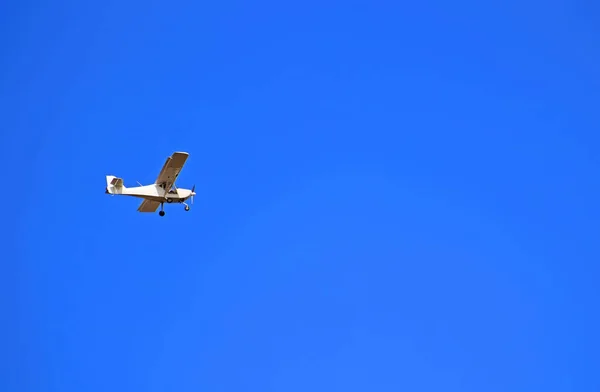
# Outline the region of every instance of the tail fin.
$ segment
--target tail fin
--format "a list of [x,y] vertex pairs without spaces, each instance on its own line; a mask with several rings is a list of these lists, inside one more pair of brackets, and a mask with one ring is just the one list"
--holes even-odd
[[123,183],[123,179],[115,176],[109,175],[107,175],[106,178],[107,187],[106,188],[105,193],[110,194],[118,194],[122,193],[122,190],[126,188]]

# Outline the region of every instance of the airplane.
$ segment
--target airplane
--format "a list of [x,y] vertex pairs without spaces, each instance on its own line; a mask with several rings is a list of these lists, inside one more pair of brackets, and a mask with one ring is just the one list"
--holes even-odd
[[192,205],[195,194],[195,184],[192,189],[176,188],[175,183],[189,155],[187,152],[175,152],[168,157],[154,183],[149,185],[142,185],[138,182],[140,186],[134,187],[125,187],[123,179],[112,175],[106,175],[106,185],[105,193],[112,195],[125,195],[144,199],[136,211],[147,213],[153,213],[160,207],[159,216],[165,216],[164,203],[179,203],[184,205],[185,211],[189,211],[190,207],[185,201],[190,197]]

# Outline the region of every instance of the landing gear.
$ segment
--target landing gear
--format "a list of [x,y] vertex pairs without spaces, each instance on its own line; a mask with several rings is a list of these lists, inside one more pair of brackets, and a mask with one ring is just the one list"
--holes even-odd
[[[161,202],[160,204],[161,210],[160,208],[159,215],[162,216],[160,217],[165,216],[164,206],[164,202]],[[190,211],[190,206],[184,202],[183,201],[179,201],[180,204],[181,202],[184,206],[184,210],[186,211]],[[170,201],[167,201],[167,203],[170,203]]]

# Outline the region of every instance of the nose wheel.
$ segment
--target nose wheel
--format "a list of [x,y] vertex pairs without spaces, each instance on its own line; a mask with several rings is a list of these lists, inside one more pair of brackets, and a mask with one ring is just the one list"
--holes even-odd
[[185,211],[189,211],[190,209],[189,205],[186,204],[186,203],[182,203],[184,204],[184,209]]

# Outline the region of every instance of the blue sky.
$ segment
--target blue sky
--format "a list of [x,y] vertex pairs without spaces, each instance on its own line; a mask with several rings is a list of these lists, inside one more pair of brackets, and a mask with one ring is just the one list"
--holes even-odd
[[[224,2],[106,1],[100,3],[32,1],[6,2],[0,7],[1,55],[0,124],[6,198],[0,301],[3,310],[0,388],[5,391],[488,391],[598,391],[598,362],[599,193],[600,55],[599,8],[591,2],[506,1],[490,2]],[[140,201],[104,195],[105,174],[118,175],[129,185],[153,182],[166,157],[177,150],[191,153],[177,185],[188,188],[195,184],[198,195],[190,212],[168,205],[166,217],[135,212]]]

